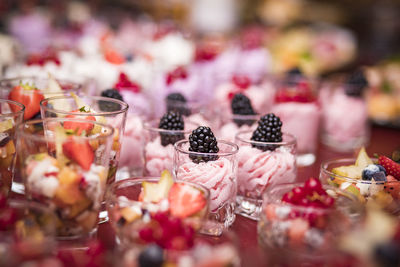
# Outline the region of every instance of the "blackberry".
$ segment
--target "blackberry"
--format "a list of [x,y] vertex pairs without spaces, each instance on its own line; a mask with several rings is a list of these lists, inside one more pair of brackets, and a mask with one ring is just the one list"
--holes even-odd
[[297,67],[293,68],[286,72],[287,76],[302,76],[303,74],[301,70]]
[[[235,94],[231,102],[231,106],[232,112],[235,115],[256,115],[252,107],[250,99],[246,96],[241,93],[236,93],[238,94]],[[254,120],[234,119],[233,121],[240,127],[245,124],[251,126],[254,122]]]
[[160,267],[163,265],[164,261],[164,256],[163,249],[157,245],[153,244],[144,249],[139,255],[138,260],[139,267]]
[[347,81],[348,86],[345,87],[345,91],[346,95],[354,97],[358,97],[362,96],[363,90],[368,86],[368,82],[362,70],[359,69],[357,70],[351,74]]
[[380,265],[381,266],[385,266],[389,267],[391,266],[395,267],[400,265],[400,245],[395,241],[391,241],[388,243],[380,244],[375,247],[374,252],[374,257]]
[[170,93],[167,97],[166,99],[167,111],[176,111],[185,116],[189,116],[191,113],[190,109],[189,108],[188,109],[186,104],[187,102],[186,98],[180,93]]
[[[98,104],[101,111],[108,112],[116,111],[120,109],[121,108],[119,104],[117,103],[100,100]],[[117,89],[105,89],[101,94],[101,96],[116,99],[122,101],[124,101],[122,96]]]
[[[189,151],[195,152],[206,153],[218,153],[219,151],[217,141],[213,133],[209,127],[201,126],[194,130],[193,130],[189,137],[189,142],[190,144]],[[191,154],[189,156],[194,163],[213,161],[218,159],[218,155],[212,156],[203,156]]]
[[[168,111],[160,120],[159,125],[159,129],[169,130],[173,130],[175,131],[184,129],[184,122],[182,117],[181,114],[174,111]],[[161,139],[161,143],[163,146],[167,146],[170,144],[174,145],[173,144],[178,141],[184,139],[184,134],[182,133],[169,133],[163,132],[161,133],[160,134]]]
[[[282,123],[279,117],[276,116],[272,113],[262,116],[258,122],[258,126],[252,135],[251,140],[259,142],[269,143],[282,142],[282,133],[281,131]],[[252,146],[257,148],[263,151],[270,150],[272,151],[276,149],[278,145],[261,145],[253,144]]]
[[297,67],[292,69],[287,72],[286,73],[286,83],[290,86],[294,86],[302,79],[303,75],[302,71]]

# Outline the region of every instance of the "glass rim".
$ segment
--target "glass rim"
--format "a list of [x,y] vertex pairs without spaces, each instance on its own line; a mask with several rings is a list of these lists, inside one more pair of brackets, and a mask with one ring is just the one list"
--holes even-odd
[[282,132],[282,136],[287,136],[291,139],[289,141],[275,142],[266,142],[254,141],[250,139],[246,138],[246,139],[241,136],[250,133],[251,133],[255,130],[241,130],[243,131],[239,131],[235,136],[235,139],[247,144],[253,144],[261,146],[267,146],[271,145],[284,146],[296,145],[297,143],[296,137],[290,133]]
[[235,143],[223,140],[218,140],[217,138],[217,143],[220,143],[233,147],[233,151],[229,152],[206,153],[202,152],[195,152],[180,148],[182,147],[179,147],[185,143],[189,143],[189,140],[183,140],[177,141],[174,145],[175,150],[181,153],[189,155],[206,156],[215,156],[224,157],[231,156],[237,154],[239,150],[239,146]]
[[[321,163],[320,170],[324,173],[330,176],[333,176],[342,180],[353,183],[357,183],[372,184],[372,180],[365,180],[352,178],[333,173],[332,171],[328,170],[328,166],[335,163],[348,163],[352,162],[354,163],[356,162],[356,158],[341,158],[337,159],[327,160]],[[391,183],[395,183],[400,182],[400,181],[373,181],[378,184]]]
[[184,124],[188,123],[196,127],[192,128],[194,129],[182,130],[171,130],[161,129],[151,125],[158,125],[160,119],[154,119],[143,123],[143,128],[148,131],[160,133],[165,133],[170,135],[185,134],[189,134],[200,125],[190,120],[185,119],[185,116],[182,115],[183,121],[184,119]]
[[[34,81],[36,80],[47,81],[51,79],[47,77],[33,76],[18,76],[16,77],[0,79],[0,89],[4,89],[2,88],[6,86],[4,83],[9,82],[20,81],[24,79],[29,79]],[[69,84],[73,85],[73,88],[65,89],[63,89],[63,91],[68,92],[75,91],[79,91],[83,87],[81,83],[76,82],[69,80],[63,79],[59,79],[56,77],[53,78],[59,83],[63,84]],[[51,92],[47,90],[43,90],[39,88],[38,88],[42,93],[47,94],[58,94],[61,92]]]
[[[312,211],[316,211],[325,213],[344,209],[344,207],[335,206],[327,208],[317,207],[308,207],[294,204],[285,202],[284,203],[281,199],[279,203],[274,202],[270,202],[266,200],[273,192],[281,190],[285,188],[289,189],[284,194],[290,192],[290,189],[300,186],[304,186],[304,183],[283,183],[275,185],[273,188],[270,187],[265,190],[262,195],[263,205],[267,204],[271,204],[290,207],[292,209],[298,211],[306,211],[304,212]],[[325,191],[332,190],[336,195],[343,196],[349,199],[356,204],[358,204],[358,200],[354,195],[339,188],[331,185],[326,184],[322,184],[322,186]],[[336,198],[335,201],[336,203]]]
[[76,138],[83,140],[106,140],[106,139],[114,136],[114,127],[106,124],[95,121],[90,121],[82,119],[70,118],[45,118],[47,119],[42,119],[25,121],[20,123],[16,126],[17,130],[16,133],[18,137],[25,138],[36,141],[45,142],[52,141],[56,137],[51,137],[44,135],[40,135],[33,133],[26,133],[23,128],[28,125],[32,125],[40,123],[49,122],[59,122],[70,121],[80,123],[91,123],[95,125],[98,125],[104,128],[106,128],[109,130],[101,135],[86,136],[72,135],[75,139]]
[[87,95],[83,96],[83,97],[96,100],[99,101],[106,101],[115,103],[119,104],[122,108],[120,110],[114,111],[104,112],[100,112],[92,113],[94,112],[82,113],[74,113],[71,111],[67,111],[51,108],[44,104],[46,103],[50,103],[48,102],[63,99],[75,99],[71,96],[55,96],[44,99],[40,102],[40,108],[46,111],[52,112],[60,114],[68,115],[72,114],[76,116],[107,116],[120,114],[125,113],[129,109],[129,105],[127,103],[117,99],[105,97],[97,96],[85,96]]
[[[118,200],[119,196],[114,192],[119,189],[133,186],[140,185],[144,182],[158,182],[162,177],[150,177],[140,176],[138,177],[133,177],[121,180],[113,183],[107,190],[107,194],[108,201],[118,201],[118,202],[122,201],[125,203],[146,203],[138,200],[134,200],[127,198],[127,200]],[[180,180],[174,180],[174,183],[183,183],[191,186],[202,191],[203,191],[205,197],[208,205],[210,201],[210,190],[204,186],[200,184],[188,181]],[[122,185],[127,184],[126,187]]]
[[0,118],[4,118],[14,116],[18,116],[24,113],[25,109],[25,106],[22,104],[18,102],[12,100],[4,99],[0,99],[0,102],[15,105],[21,108],[19,111],[12,112],[8,113],[3,113],[3,110],[1,114],[0,113]]
[[249,115],[245,115],[235,114],[231,113],[229,116],[229,119],[232,120],[236,119],[237,120],[249,120],[249,119],[253,120],[258,121],[262,115],[260,113]]

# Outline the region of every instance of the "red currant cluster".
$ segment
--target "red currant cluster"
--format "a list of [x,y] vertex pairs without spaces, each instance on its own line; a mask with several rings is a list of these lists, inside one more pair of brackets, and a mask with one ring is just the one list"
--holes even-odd
[[294,88],[289,86],[289,88],[282,88],[278,93],[275,98],[276,102],[281,103],[290,102],[294,102],[305,103],[314,102],[316,99],[312,92],[310,85],[307,81],[302,81],[297,84],[296,84]]
[[181,219],[174,217],[169,216],[167,212],[159,212],[152,215],[150,222],[139,231],[139,238],[145,243],[155,243],[159,246],[164,249],[179,250],[184,250],[192,248],[194,244],[195,230],[189,225],[185,225]]
[[52,51],[47,51],[42,54],[33,54],[29,55],[26,61],[26,65],[30,66],[31,65],[38,65],[43,66],[48,62],[53,62],[57,65],[60,65],[61,63],[56,53]]
[[121,72],[119,76],[119,80],[118,81],[114,86],[117,90],[129,90],[135,93],[137,93],[141,91],[140,85],[134,82],[130,81],[128,77],[125,73]]
[[318,179],[314,178],[310,178],[305,182],[304,186],[295,187],[291,191],[284,194],[281,201],[295,205],[300,206],[307,208],[312,208],[309,210],[301,211],[293,210],[289,217],[296,218],[301,217],[308,220],[311,226],[323,227],[324,223],[324,212],[315,209],[328,209],[334,206],[335,200],[333,197],[329,196],[323,188],[321,183]]
[[166,79],[166,81],[167,85],[171,85],[175,80],[182,79],[186,79],[188,75],[188,74],[185,68],[181,66],[179,67],[178,67],[171,72],[168,73]]
[[103,266],[101,267],[111,266],[108,261],[107,254],[107,250],[101,242],[97,240],[87,242],[87,249],[68,249],[70,248],[65,249],[61,248],[58,250],[56,258],[57,258],[58,262],[61,262],[63,266],[72,266],[81,267],[94,266]]

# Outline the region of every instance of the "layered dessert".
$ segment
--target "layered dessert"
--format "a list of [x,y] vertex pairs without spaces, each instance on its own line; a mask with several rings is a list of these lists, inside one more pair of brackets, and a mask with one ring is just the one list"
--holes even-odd
[[322,108],[322,120],[323,132],[322,139],[324,143],[337,150],[351,150],[360,147],[368,141],[369,130],[368,125],[367,103],[363,98],[363,90],[368,84],[361,70],[351,75],[345,83],[334,83],[321,89],[320,97]]
[[382,155],[378,156],[378,160],[373,160],[369,157],[364,148],[362,148],[359,153],[356,159],[345,159],[329,161],[322,165],[321,174],[321,180],[335,186],[356,196],[363,204],[371,201],[378,204],[389,211],[395,214],[399,212],[398,206],[400,195],[400,166],[398,154],[394,153],[392,158]]
[[[6,118],[0,121],[0,172],[1,176],[0,181],[0,193],[7,196],[11,189],[14,167],[14,162],[16,153],[15,140],[15,129],[14,125],[15,123],[13,118]],[[7,114],[2,109],[2,113]]]
[[[233,207],[236,195],[236,162],[235,155],[238,147],[233,144],[223,141],[218,142],[210,128],[201,126],[191,132],[189,137],[189,141],[181,141],[176,144],[176,153],[174,166],[177,179],[201,184],[210,190],[210,204],[211,218],[226,227],[230,226],[234,222]],[[219,152],[223,153],[221,156]]]
[[[191,248],[193,244],[191,239],[200,226],[208,211],[208,190],[196,184],[184,182],[174,182],[171,174],[165,169],[159,179],[129,179],[118,182],[112,188],[108,207],[112,224],[122,242],[126,244],[149,244],[154,243],[165,249],[180,250]],[[161,230],[163,234],[160,236],[157,232]],[[178,242],[182,237],[184,242]]]
[[261,210],[262,194],[266,187],[282,183],[293,183],[296,178],[296,141],[294,137],[281,132],[282,123],[279,118],[272,114],[268,114],[261,117],[258,123],[258,127],[253,131],[247,131],[239,132],[236,137],[236,142],[239,146],[238,159],[238,180],[237,213],[254,219],[258,219]]

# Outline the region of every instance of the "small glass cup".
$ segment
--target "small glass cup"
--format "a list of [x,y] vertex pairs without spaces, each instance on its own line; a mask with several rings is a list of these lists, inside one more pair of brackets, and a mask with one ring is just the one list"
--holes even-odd
[[271,111],[280,118],[282,122],[282,130],[295,136],[297,141],[297,164],[300,166],[307,166],[313,164],[316,158],[315,155],[318,143],[321,113],[321,109],[316,96],[319,83],[315,80],[306,78],[302,76],[293,75],[289,77],[285,77],[277,80],[276,102]]
[[[90,235],[97,229],[98,215],[104,195],[114,131],[113,127],[92,121],[75,119],[63,119],[54,118],[42,120],[33,120],[19,124],[17,128],[17,149],[20,159],[20,167],[25,186],[25,194],[28,198],[44,204],[52,208],[56,213],[60,221],[57,233],[59,239],[76,239]],[[92,135],[78,135],[69,130],[65,130],[64,126],[67,122],[78,124],[92,124],[93,129],[97,127],[96,134],[93,130]]]
[[283,183],[291,183],[295,182],[297,176],[296,157],[296,140],[293,135],[286,133],[282,134],[283,141],[278,143],[264,143],[251,140],[253,131],[241,131],[236,136],[236,143],[239,147],[239,151],[237,155],[238,163],[238,188],[236,213],[254,220],[258,220],[259,218],[262,206],[262,195],[267,187]]
[[144,174],[146,176],[150,176],[155,177],[161,173],[165,169],[171,172],[173,171],[173,166],[174,148],[173,143],[183,139],[187,139],[190,133],[200,125],[188,120],[184,117],[184,130],[167,130],[158,128],[159,120],[153,120],[145,123],[144,125],[146,142],[145,141],[144,154],[145,161]]
[[307,207],[296,205],[281,201],[282,197],[296,187],[304,185],[300,183],[294,183],[290,184],[282,184],[267,188],[263,195],[263,206],[258,226],[258,239],[262,247],[271,253],[273,251],[285,259],[306,261],[325,260],[334,255],[336,250],[339,236],[352,228],[361,218],[359,203],[351,194],[342,191],[337,188],[325,185],[323,188],[329,195],[335,199],[335,203],[333,207],[327,208],[323,208],[312,206]]
[[332,172],[332,169],[338,167],[342,166],[355,165],[356,159],[354,158],[345,158],[326,161],[321,164],[320,173],[320,180],[324,183],[332,185],[352,194],[362,203],[366,204],[370,201],[375,202],[389,212],[397,215],[400,214],[400,181],[379,181],[356,179],[336,174]]
[[[235,221],[235,206],[237,190],[237,159],[238,145],[227,141],[217,140],[219,149],[219,153],[202,153],[189,151],[189,141],[182,140],[174,144],[175,149],[174,160],[174,172],[177,180],[188,181],[201,184],[210,190],[210,212],[208,220],[203,227],[202,232],[206,234],[218,236]],[[205,158],[212,159],[206,162],[194,163],[191,158]]]
[[[167,198],[162,200],[158,203],[152,203],[140,201],[140,195],[142,191],[142,186],[143,182],[152,183],[157,183],[160,178],[153,178],[149,177],[143,178],[139,178],[130,178],[114,183],[107,191],[106,197],[107,201],[107,208],[110,215],[110,221],[116,233],[118,239],[124,246],[129,247],[140,244],[145,244],[149,241],[141,239],[141,229],[148,227],[149,221],[152,219],[160,223],[159,227],[165,235],[165,239],[169,237],[173,229],[163,221],[159,221],[155,216],[160,217],[160,214],[173,217],[169,213],[169,202]],[[209,199],[210,193],[208,189],[201,185],[184,181],[178,181],[177,183],[188,185],[202,193],[206,200],[206,204],[202,210],[189,217],[183,219],[184,223],[193,227],[193,229],[198,230],[207,216],[209,208]]]
[[238,132],[253,129],[257,124],[258,119],[259,120],[260,116],[259,114],[251,115],[243,115],[231,114],[226,118],[224,119],[225,121],[219,129],[217,138],[218,137],[219,139],[226,140],[231,142],[235,142],[235,137]]
[[346,152],[353,151],[363,146],[366,146],[369,140],[370,132],[370,126],[368,120],[367,102],[362,95],[358,96],[350,96],[346,94],[346,90],[352,90],[353,85],[343,82],[331,82],[325,84],[321,90],[320,94],[320,98],[322,105],[322,142],[330,148],[340,152]]
[[14,175],[14,170],[16,155],[16,149],[15,147],[17,139],[15,137],[15,126],[23,121],[25,107],[21,104],[17,102],[9,100],[0,99],[0,148],[0,194],[5,194],[7,197],[11,190],[12,182]]

